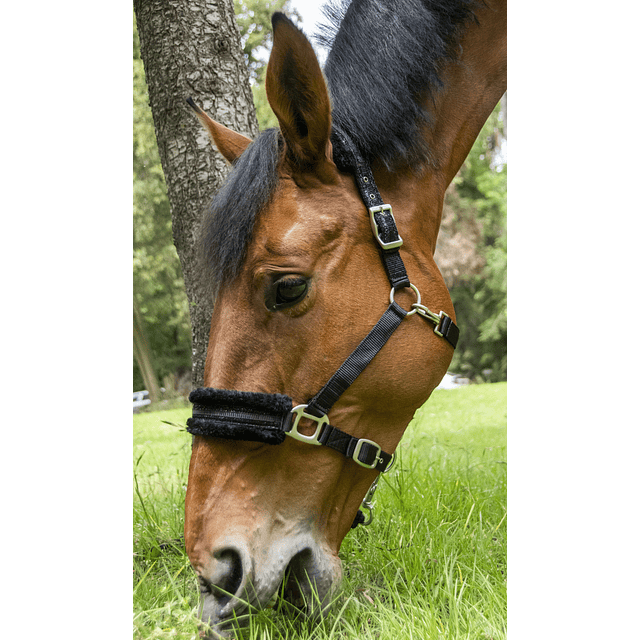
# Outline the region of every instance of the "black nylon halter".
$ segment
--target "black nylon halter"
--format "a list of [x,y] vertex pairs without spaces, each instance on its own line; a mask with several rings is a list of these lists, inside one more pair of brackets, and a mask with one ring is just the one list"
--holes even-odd
[[[340,169],[353,174],[361,196],[369,211],[373,234],[380,247],[381,255],[392,289],[390,304],[382,317],[319,392],[305,404],[294,407],[291,397],[279,394],[267,394],[203,388],[193,390],[188,398],[194,404],[192,417],[187,420],[187,431],[192,434],[281,445],[287,435],[309,444],[327,446],[341,453],[361,466],[383,472],[389,469],[394,456],[383,451],[378,444],[365,438],[356,438],[329,424],[328,414],[332,406],[364,370],[407,316],[416,313],[435,324],[434,332],[455,348],[459,335],[459,329],[446,313],[435,314],[421,304],[419,292],[410,282],[399,251],[402,241],[397,229],[391,206],[384,203],[378,190],[370,167],[346,133],[334,126],[332,137],[334,160]],[[419,298],[409,313],[392,300],[396,290],[410,286]],[[316,422],[315,434],[309,435],[298,432],[298,424],[302,418]],[[363,513],[359,511],[353,526],[364,520]]]

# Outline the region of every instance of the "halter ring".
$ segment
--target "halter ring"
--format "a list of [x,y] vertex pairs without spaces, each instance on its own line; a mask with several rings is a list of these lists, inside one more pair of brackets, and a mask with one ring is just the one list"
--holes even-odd
[[[417,298],[417,302],[412,305],[413,309],[406,313],[406,318],[414,314],[419,310],[416,307],[416,305],[422,306],[421,303],[421,296],[419,291],[415,285],[409,283],[409,287],[415,292]],[[390,302],[393,303],[396,290],[394,286],[390,293]]]

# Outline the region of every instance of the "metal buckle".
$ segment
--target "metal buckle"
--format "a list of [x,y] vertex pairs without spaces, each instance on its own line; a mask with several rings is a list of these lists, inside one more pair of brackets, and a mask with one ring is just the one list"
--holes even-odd
[[[323,426],[329,423],[329,419],[327,415],[319,417],[309,414],[304,411],[308,406],[306,403],[295,407],[291,410],[290,417],[292,420],[290,429],[285,428],[285,433],[295,439],[309,444],[318,445],[322,444],[318,439],[321,433]],[[312,435],[307,435],[303,434],[298,431],[298,424],[302,418],[306,418],[317,423],[317,427],[315,431]]]
[[438,315],[439,319],[439,321],[434,329],[434,333],[440,337],[444,337],[444,335],[439,329],[445,317],[450,319],[450,317],[446,312],[442,311],[440,311]]
[[386,243],[381,238],[379,228],[374,215],[376,213],[386,212],[392,217],[395,226],[395,219],[393,215],[391,205],[387,204],[376,206],[369,208],[371,225],[374,235],[376,239],[383,249],[388,250],[399,248],[403,243],[402,237],[398,236],[398,240]]
[[370,525],[373,519],[373,511],[375,504],[372,500],[377,487],[380,476],[377,476],[373,482],[364,498],[360,507],[360,511],[367,510],[368,512],[368,518],[361,523],[364,527]]
[[386,468],[382,473],[386,473],[390,471],[394,466],[396,462],[396,452],[395,450],[392,454],[391,459],[387,467]]
[[[378,444],[373,441],[364,438],[357,441],[354,451],[351,457],[356,463],[365,468],[371,469],[375,468],[382,459],[380,456],[382,449]],[[372,464],[368,464],[363,462],[359,460],[358,456],[364,444],[369,444],[375,446],[378,450],[375,460]]]

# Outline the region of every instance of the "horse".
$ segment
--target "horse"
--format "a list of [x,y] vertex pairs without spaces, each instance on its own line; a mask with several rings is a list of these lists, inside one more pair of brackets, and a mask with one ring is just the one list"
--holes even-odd
[[192,101],[188,101],[217,149],[233,167],[205,216],[201,232],[203,271],[215,295],[203,388],[192,391],[193,415],[187,426],[193,438],[185,505],[184,544],[201,589],[200,617],[215,637],[226,637],[236,620],[280,597],[302,608],[310,617],[324,615],[341,581],[340,543],[359,521],[379,475],[390,468],[395,450],[416,409],[427,400],[448,369],[457,339],[454,308],[434,257],[445,191],[464,161],[479,131],[506,89],[506,0],[353,0],[331,9],[335,25],[322,35],[330,48],[323,70],[307,37],[282,12],[272,15],[273,45],[266,72],[266,95],[280,127],[263,131],[253,141],[213,120]]

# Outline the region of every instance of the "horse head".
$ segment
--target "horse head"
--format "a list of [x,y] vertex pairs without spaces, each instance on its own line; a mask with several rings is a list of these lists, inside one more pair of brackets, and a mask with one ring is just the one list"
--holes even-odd
[[[203,232],[216,292],[205,370],[205,386],[229,394],[290,398],[293,405],[307,404],[345,362],[390,307],[390,285],[379,245],[372,233],[371,216],[353,173],[337,162],[330,93],[312,47],[303,34],[283,14],[274,15],[274,43],[266,74],[266,95],[281,127],[263,132],[254,142],[214,121],[192,104],[218,150],[235,167],[214,202]],[[253,606],[265,606],[276,593],[316,614],[327,606],[341,578],[340,546],[381,467],[362,463],[327,446],[308,446],[319,426],[304,415],[296,427],[301,438],[285,437],[277,444],[211,435],[194,435],[186,501],[185,538],[187,553],[202,585],[202,618],[223,635],[233,620]],[[455,318],[450,297],[433,257],[445,189],[452,175],[405,166],[392,170],[381,163],[373,167],[382,200],[393,203],[393,215],[403,241],[401,253],[412,286],[392,289],[394,304],[404,310],[394,333],[332,405],[326,420],[359,442],[376,443],[383,452],[393,453],[416,409],[425,402],[448,368],[454,349],[420,314],[403,315],[415,309],[419,294],[424,305]]]

